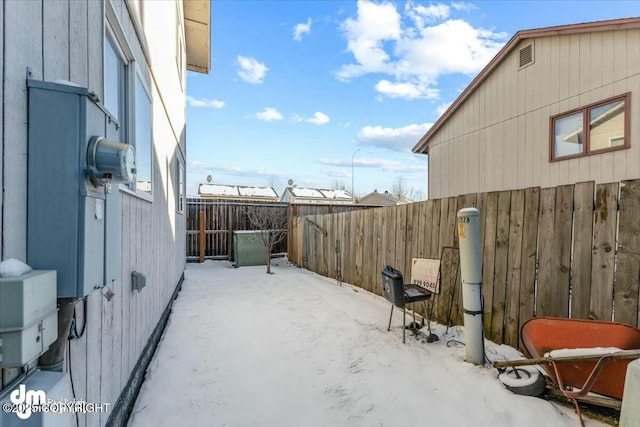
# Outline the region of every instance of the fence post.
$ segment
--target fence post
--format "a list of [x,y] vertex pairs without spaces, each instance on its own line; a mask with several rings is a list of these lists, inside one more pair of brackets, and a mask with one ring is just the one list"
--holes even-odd
[[204,262],[205,254],[205,213],[201,210],[199,213],[199,262],[202,263]]
[[[233,245],[233,224],[234,222],[232,216],[232,212],[231,205],[227,205],[227,226],[228,230],[227,243],[227,255],[229,261],[233,261],[232,255]],[[234,208],[234,214],[237,214]]]

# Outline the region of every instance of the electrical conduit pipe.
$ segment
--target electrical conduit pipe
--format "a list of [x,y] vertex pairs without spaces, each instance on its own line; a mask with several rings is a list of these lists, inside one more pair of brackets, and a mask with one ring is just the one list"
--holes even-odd
[[464,320],[466,343],[466,361],[478,365],[484,365],[483,313],[481,288],[482,284],[482,261],[480,249],[479,220],[479,211],[474,208],[465,208],[458,212],[457,217],[462,285]]

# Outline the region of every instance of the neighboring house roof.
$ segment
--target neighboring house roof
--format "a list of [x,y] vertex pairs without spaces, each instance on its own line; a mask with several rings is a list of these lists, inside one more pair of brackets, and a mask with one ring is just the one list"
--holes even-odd
[[401,201],[397,199],[391,194],[387,192],[381,193],[377,192],[375,189],[374,191],[358,199],[357,204],[367,205],[374,206],[390,206],[409,203],[405,200]]
[[287,187],[284,192],[281,198],[281,201],[301,203],[316,203],[333,204],[337,203],[344,204],[351,204],[353,200],[351,193],[345,190],[334,190],[309,188]]
[[185,34],[187,69],[193,71],[204,73],[208,73],[210,69],[210,41],[211,25],[210,0],[183,0],[185,26],[184,30]]
[[640,17],[619,19],[550,27],[535,29],[525,30],[517,32],[459,96],[445,112],[431,127],[427,132],[412,149],[413,152],[426,154],[428,144],[430,139],[486,79],[519,44],[522,40],[551,36],[576,34],[616,30],[633,29],[640,28]]
[[260,187],[240,186],[230,185],[208,184],[200,184],[198,190],[199,197],[210,198],[244,200],[255,200],[278,201],[278,195],[272,187]]

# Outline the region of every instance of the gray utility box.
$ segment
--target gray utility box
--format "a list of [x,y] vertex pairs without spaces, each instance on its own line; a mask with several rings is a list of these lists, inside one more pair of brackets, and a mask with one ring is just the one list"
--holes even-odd
[[[0,406],[12,403],[11,396],[15,392],[17,400],[25,400],[27,404],[33,403],[38,405],[41,397],[57,402],[61,401],[71,403],[76,399],[72,400],[73,392],[69,373],[34,370],[13,387],[8,387],[0,393]],[[62,427],[76,426],[76,415],[68,410],[63,412],[39,411],[33,411],[27,419],[18,418],[17,413],[0,411],[0,427],[49,427],[53,426]],[[20,385],[24,385],[24,394],[20,394]],[[35,394],[41,391],[45,395]],[[100,404],[95,401],[90,403]],[[100,414],[96,411],[97,418]],[[111,405],[107,409],[112,410]],[[82,398],[78,397],[78,401]]]
[[28,178],[27,263],[35,269],[55,269],[58,275],[57,298],[82,297],[120,277],[120,229],[119,194],[117,183],[111,192],[106,182],[90,178],[88,153],[90,142],[98,137],[118,140],[121,132],[118,124],[95,99],[88,89],[72,85],[28,80],[29,99],[28,132]]
[[252,230],[245,231],[233,231],[234,263],[236,267],[246,266],[265,265],[267,264],[267,249],[263,242],[258,235],[264,231]]
[[56,271],[33,271],[22,276],[9,278],[0,278],[0,368],[17,367],[26,364],[41,355],[57,338],[58,333],[56,299]]

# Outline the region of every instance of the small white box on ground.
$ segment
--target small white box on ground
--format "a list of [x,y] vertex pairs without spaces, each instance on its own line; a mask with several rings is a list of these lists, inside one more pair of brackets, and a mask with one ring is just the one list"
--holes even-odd
[[622,405],[619,423],[619,427],[640,427],[640,407],[637,402],[640,402],[640,358],[629,363],[626,374],[623,397]]

